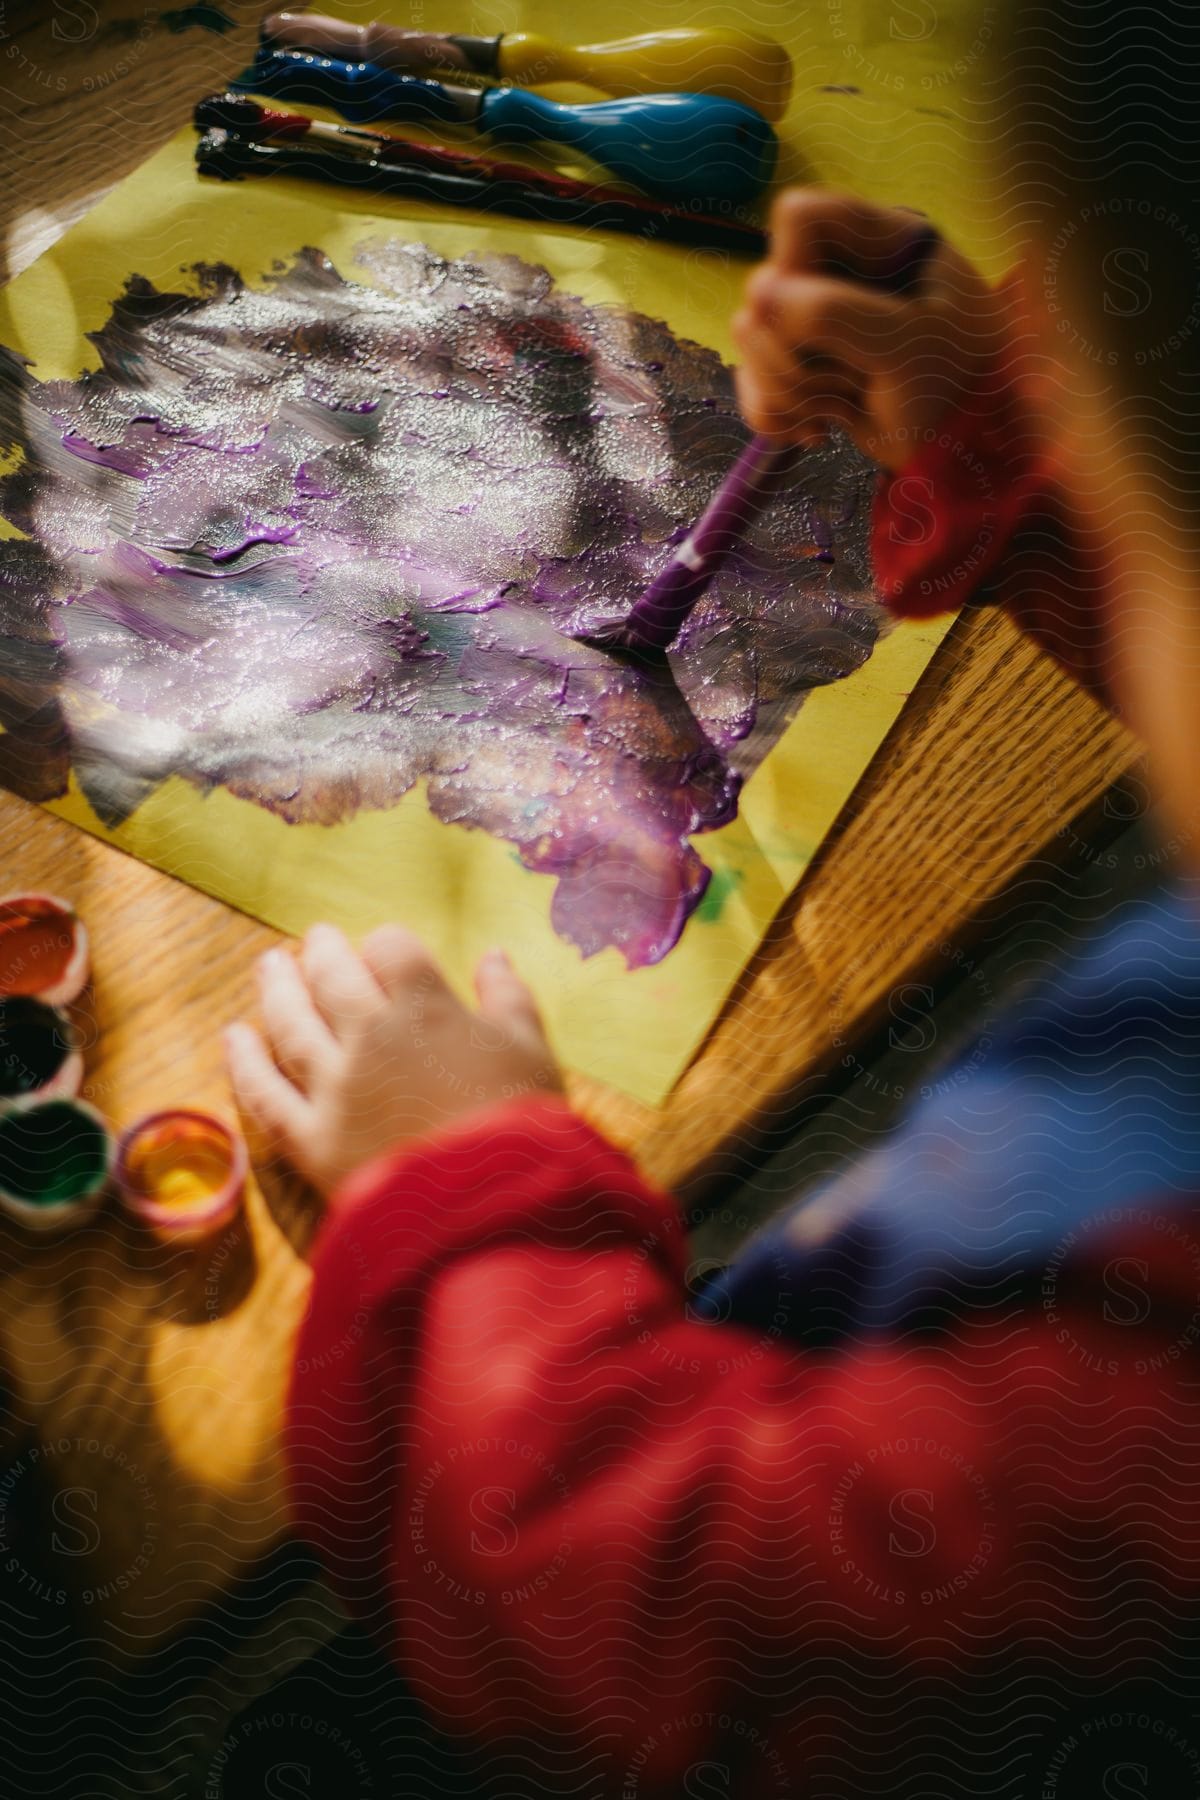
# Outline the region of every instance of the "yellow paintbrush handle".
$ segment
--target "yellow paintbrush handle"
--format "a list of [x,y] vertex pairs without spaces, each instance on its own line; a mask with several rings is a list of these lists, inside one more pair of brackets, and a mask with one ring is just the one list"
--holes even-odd
[[749,105],[770,121],[778,120],[786,109],[792,84],[792,63],[783,47],[769,39],[733,30],[676,28],[608,43],[568,46],[534,33],[504,34],[499,42],[498,72],[503,79],[526,88],[564,80],[583,82],[613,95],[679,91],[699,92],[722,96]]

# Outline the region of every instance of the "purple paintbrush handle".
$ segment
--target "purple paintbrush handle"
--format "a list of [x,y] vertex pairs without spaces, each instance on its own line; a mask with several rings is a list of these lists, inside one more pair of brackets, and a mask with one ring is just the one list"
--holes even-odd
[[636,602],[614,637],[626,648],[664,650],[670,644],[704,588],[773,496],[776,480],[795,454],[793,447],[759,435],[746,446],[719,487],[687,539],[677,547],[667,565]]
[[[771,498],[780,475],[787,469],[795,451],[758,435],[744,449],[686,541],[678,547],[667,566],[634,605],[624,621],[590,640],[609,646],[637,650],[665,650],[726,557]],[[919,283],[929,260],[940,241],[936,228],[925,222],[869,277],[837,260],[828,264],[829,272],[848,280],[865,280],[899,297],[908,297]]]

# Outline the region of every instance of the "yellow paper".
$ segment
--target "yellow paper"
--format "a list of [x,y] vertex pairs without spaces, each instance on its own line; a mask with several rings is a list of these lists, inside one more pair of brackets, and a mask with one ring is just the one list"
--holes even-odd
[[[530,874],[502,840],[434,820],[418,787],[387,813],[363,813],[336,827],[293,826],[222,789],[204,796],[180,778],[162,784],[117,831],[107,831],[76,789],[50,809],[143,859],[291,933],[330,918],[355,935],[395,917],[420,931],[464,993],[477,957],[502,942],[538,995],[557,1051],[566,1065],[657,1104],[687,1064],[783,899],[795,884],[899,712],[946,628],[942,621],[892,630],[854,677],[815,691],[745,788],[738,819],[693,841],[714,875],[709,893],[674,951],[657,967],[629,972],[615,950],[585,961],[549,925],[552,877]],[[728,327],[746,268],[714,254],[440,209],[283,180],[229,185],[197,179],[190,165],[195,136],[188,129],[146,164],[0,296],[0,341],[30,356],[38,379],[71,378],[97,361],[83,334],[101,326],[131,272],[172,287],[195,260],[228,261],[251,283],[306,244],[320,247],[348,280],[370,283],[352,257],[357,244],[380,235],[419,239],[447,257],[498,249],[544,265],[570,293],[663,317],[677,335],[706,342],[732,361]],[[965,206],[975,191],[967,132],[952,106],[961,75],[945,71],[973,55],[969,28],[958,13],[941,34],[912,35],[916,5],[904,9],[910,36],[887,31],[885,10],[844,6],[786,9],[761,3],[695,15],[680,3],[656,8],[655,26],[704,22],[756,28],[787,38],[797,62],[797,89],[784,137],[783,172],[852,184],[876,198],[920,206],[988,261],[988,246]],[[645,29],[644,14],[590,2],[570,8],[432,8],[418,21],[394,6],[373,9],[402,23],[483,33],[523,27],[582,41]]]

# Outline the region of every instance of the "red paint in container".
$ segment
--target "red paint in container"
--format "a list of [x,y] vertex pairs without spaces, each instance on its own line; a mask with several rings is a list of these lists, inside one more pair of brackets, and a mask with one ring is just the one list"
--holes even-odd
[[118,1150],[116,1174],[118,1189],[127,1210],[167,1243],[186,1244],[208,1237],[231,1222],[241,1204],[249,1165],[244,1142],[219,1120],[198,1110],[180,1109],[152,1114],[132,1125],[122,1136]]
[[88,934],[70,904],[47,893],[34,893],[0,896],[0,998],[25,995],[55,1006],[67,1005],[79,996],[89,976]]

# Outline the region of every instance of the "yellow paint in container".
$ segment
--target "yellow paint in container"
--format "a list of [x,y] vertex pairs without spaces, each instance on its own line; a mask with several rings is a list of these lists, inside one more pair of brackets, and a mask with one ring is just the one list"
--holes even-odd
[[197,1241],[227,1226],[241,1206],[248,1166],[244,1142],[219,1119],[199,1111],[179,1109],[157,1113],[138,1121],[123,1134],[118,1151],[116,1177],[124,1207],[163,1240],[178,1244]]

